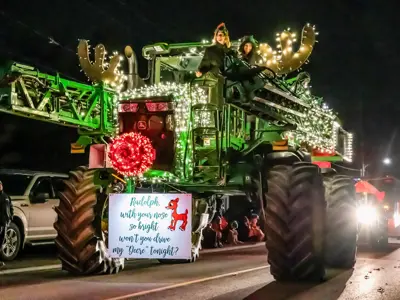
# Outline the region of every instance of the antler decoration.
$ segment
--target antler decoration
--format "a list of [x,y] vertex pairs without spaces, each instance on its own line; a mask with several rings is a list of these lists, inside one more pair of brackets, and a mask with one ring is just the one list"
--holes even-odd
[[114,55],[110,57],[110,63],[105,62],[105,58],[106,52],[104,45],[100,44],[95,47],[95,58],[94,62],[91,61],[89,56],[90,54],[90,47],[87,40],[80,40],[78,47],[78,53],[80,65],[82,69],[86,75],[92,82],[109,84],[114,87],[121,85],[124,79],[123,75],[119,69],[121,59],[119,55],[114,53]]
[[315,26],[308,24],[303,27],[300,47],[297,52],[293,52],[293,42],[296,42],[296,35],[290,32],[289,29],[277,34],[277,46],[278,50],[274,50],[272,47],[265,43],[260,45],[259,49],[259,53],[263,58],[263,62],[262,64],[273,70],[276,74],[281,75],[290,73],[300,68],[307,60],[311,53],[316,40]]

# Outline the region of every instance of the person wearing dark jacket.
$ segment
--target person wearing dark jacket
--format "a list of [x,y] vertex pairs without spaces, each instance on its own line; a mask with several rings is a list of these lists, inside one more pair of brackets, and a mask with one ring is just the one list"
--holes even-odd
[[229,33],[224,23],[219,24],[214,33],[213,45],[207,48],[206,49],[202,60],[196,73],[196,76],[199,77],[209,72],[217,76],[224,72],[224,61],[226,55],[232,55],[235,53],[231,49],[231,43],[229,37]]
[[260,63],[262,60],[261,56],[257,54],[258,47],[258,43],[254,38],[253,36],[245,36],[242,40],[242,41],[239,47],[239,53],[241,57],[241,59],[245,61],[252,66]]
[[[4,192],[2,183],[0,180],[0,252],[2,248],[5,238],[5,232],[6,234],[7,227],[11,221],[14,213],[13,206],[11,200],[8,195]],[[4,262],[0,261],[0,268],[4,266]]]

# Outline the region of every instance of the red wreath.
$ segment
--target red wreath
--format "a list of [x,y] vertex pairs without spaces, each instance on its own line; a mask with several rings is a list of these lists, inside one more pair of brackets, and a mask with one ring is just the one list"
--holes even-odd
[[149,139],[139,133],[131,132],[119,136],[113,140],[113,141],[109,146],[109,151],[108,155],[113,168],[123,175],[128,176],[137,176],[142,174],[148,170],[152,165],[155,158],[155,151]]

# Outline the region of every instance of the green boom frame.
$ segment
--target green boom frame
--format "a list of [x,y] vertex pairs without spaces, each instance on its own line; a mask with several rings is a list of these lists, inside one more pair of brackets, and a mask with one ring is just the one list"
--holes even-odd
[[118,114],[115,110],[118,95],[115,91],[101,84],[93,85],[88,85],[64,79],[57,74],[55,76],[42,73],[33,67],[15,62],[10,62],[0,70],[0,111],[6,113],[52,123],[60,125],[79,128],[79,133],[81,137],[78,142],[81,146],[85,146],[95,141],[101,141],[103,137],[113,135],[116,131]]

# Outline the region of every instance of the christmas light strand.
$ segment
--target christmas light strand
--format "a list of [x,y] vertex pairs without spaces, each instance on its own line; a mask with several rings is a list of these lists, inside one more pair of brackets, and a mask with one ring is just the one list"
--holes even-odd
[[81,68],[90,81],[94,83],[102,83],[113,88],[114,90],[119,91],[123,88],[124,83],[127,78],[121,70],[121,62],[124,56],[120,56],[116,51],[106,59],[107,52],[104,45],[100,44],[94,47],[94,61],[92,62],[90,58],[90,48],[89,41],[81,39],[78,44],[77,52]]
[[302,65],[308,63],[307,59],[311,54],[318,34],[315,30],[315,26],[308,24],[302,30],[301,44],[297,52],[293,50],[293,46],[296,41],[296,34],[291,32],[289,28],[280,33],[276,33],[277,49],[274,49],[266,43],[262,43],[259,48],[258,53],[262,58],[259,64],[264,65],[273,70],[276,74],[281,75],[289,73],[299,69]]
[[[301,118],[283,112],[284,116],[297,124],[297,130],[285,134],[286,137],[291,139],[296,144],[300,144],[305,143],[318,151],[335,153],[334,152],[337,146],[337,136],[338,126],[336,113],[325,103],[324,103],[322,98],[312,95],[311,91],[310,78],[307,73],[299,73],[296,79],[284,83],[284,90],[289,89],[293,95],[294,95],[310,108],[301,109],[301,112],[306,116]],[[284,106],[297,110],[286,102]]]
[[210,112],[201,110],[196,113],[193,120],[190,119],[192,106],[198,104],[207,104],[208,98],[205,90],[196,85],[186,84],[180,84],[165,82],[121,93],[121,100],[125,100],[132,99],[161,96],[173,96],[174,106],[174,114],[175,132],[177,137],[175,147],[176,147],[175,158],[175,172],[177,176],[182,177],[192,173],[193,169],[193,155],[191,137],[189,130],[191,128],[212,126],[212,120]]

